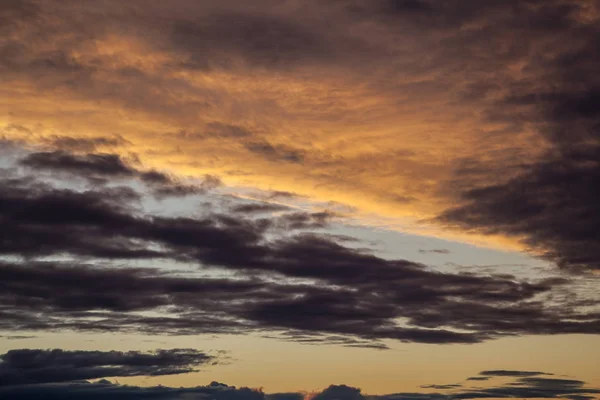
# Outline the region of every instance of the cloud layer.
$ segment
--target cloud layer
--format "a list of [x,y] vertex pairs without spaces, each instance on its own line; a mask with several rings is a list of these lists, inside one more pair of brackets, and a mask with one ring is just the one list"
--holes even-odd
[[[566,268],[599,269],[598,237],[591,227],[597,225],[599,132],[597,59],[599,6],[595,0],[511,0],[507,1],[351,0],[291,2],[259,1],[251,6],[234,1],[175,1],[168,7],[158,0],[136,0],[121,4],[112,0],[94,2],[13,0],[1,4],[0,73],[3,77],[0,126],[5,137],[47,147],[48,153],[27,161],[27,165],[63,168],[86,162],[93,178],[119,159],[66,159],[62,151],[111,151],[123,156],[135,153],[147,166],[169,171],[173,176],[216,174],[228,183],[300,193],[321,200],[332,200],[387,217],[406,217],[435,223],[434,234],[452,236],[447,230],[511,241]],[[165,194],[186,194],[190,188],[175,183]],[[111,172],[129,175],[126,165]]]
[[54,383],[113,377],[150,376],[170,375],[187,373],[197,371],[196,367],[203,364],[217,363],[217,358],[212,355],[191,349],[160,350],[152,353],[137,352],[99,351],[66,351],[58,349],[50,350],[28,349],[11,350],[4,354],[0,355],[0,386],[32,385],[44,383]]
[[[599,333],[599,314],[584,308],[595,305],[564,294],[572,292],[569,279],[551,277],[534,281],[521,280],[509,275],[481,275],[439,272],[418,263],[400,259],[385,259],[363,249],[349,246],[347,240],[322,232],[336,215],[330,212],[300,212],[242,200],[224,202],[224,197],[212,196],[212,208],[200,215],[158,215],[142,205],[158,191],[174,184],[170,179],[151,179],[147,185],[150,195],[127,184],[148,176],[164,177],[161,172],[136,170],[111,154],[71,155],[71,153],[26,153],[0,178],[0,254],[5,257],[0,263],[0,328],[8,331],[71,330],[84,332],[115,331],[157,334],[234,334],[254,332],[304,343],[325,343],[385,349],[384,340],[426,343],[475,343],[505,336],[534,334]],[[203,181],[190,190],[196,197],[204,196]],[[77,178],[82,183],[80,187],[72,187]],[[45,179],[31,171],[45,172]],[[62,180],[66,170],[70,180]],[[109,176],[109,181],[94,179]]]
[[[6,400],[16,400],[40,397],[47,399],[79,399],[83,400],[107,398],[132,399],[160,399],[171,400],[197,398],[217,400],[300,400],[307,397],[305,393],[284,393],[266,394],[259,389],[238,388],[214,381],[210,385],[185,388],[123,386],[103,379],[94,383],[83,381],[58,384],[43,384],[21,385],[17,382],[8,386],[0,387],[0,393]],[[310,399],[323,400],[431,400],[523,397],[528,398],[554,398],[578,400],[594,399],[600,390],[587,386],[585,382],[571,379],[557,379],[522,377],[511,382],[483,387],[462,387],[462,385],[429,385],[430,389],[442,390],[438,392],[397,393],[384,395],[370,395],[362,394],[359,388],[343,385],[332,385],[320,392],[311,394]],[[183,351],[164,351],[160,360],[149,355],[108,353],[78,352],[66,353],[56,350],[44,354],[63,356],[55,358],[69,361],[76,360],[75,364],[82,364],[86,367],[107,361],[126,364],[126,372],[133,363],[133,370],[137,372],[149,364],[155,363],[163,367],[168,366],[170,361],[179,367],[176,354],[180,356]],[[34,350],[21,350],[6,358],[13,359],[13,363],[23,364]],[[61,382],[61,378],[68,377],[64,370],[58,369],[55,382]],[[34,365],[40,368],[46,365],[47,358],[43,358]],[[106,374],[111,374],[113,370],[105,369]],[[527,376],[527,371],[522,371],[521,376]],[[70,376],[83,376],[84,372]],[[49,365],[56,365],[56,361],[51,361]]]

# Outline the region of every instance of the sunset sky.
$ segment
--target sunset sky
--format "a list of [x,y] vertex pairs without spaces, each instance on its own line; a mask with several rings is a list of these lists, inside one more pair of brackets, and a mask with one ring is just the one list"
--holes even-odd
[[0,399],[317,400],[433,400],[503,398],[556,398],[583,400],[600,398],[600,13],[598,0],[0,0]]

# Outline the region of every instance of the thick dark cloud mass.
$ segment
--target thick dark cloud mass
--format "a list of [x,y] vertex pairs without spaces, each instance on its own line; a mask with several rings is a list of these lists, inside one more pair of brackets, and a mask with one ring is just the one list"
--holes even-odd
[[44,383],[63,382],[112,377],[152,376],[182,374],[196,371],[199,365],[217,362],[216,357],[196,350],[190,349],[159,350],[155,352],[81,351],[23,349],[21,350],[11,350],[4,354],[0,355],[0,386],[30,385]]
[[[385,348],[380,339],[428,343],[471,343],[514,334],[598,333],[598,316],[576,312],[569,304],[549,306],[538,300],[568,282],[557,278],[525,283],[509,276],[480,276],[434,272],[419,264],[403,260],[386,260],[367,252],[342,245],[332,236],[305,233],[306,229],[325,228],[334,214],[287,212],[272,218],[257,218],[253,208],[247,215],[241,207],[235,215],[211,214],[195,217],[150,216],[132,205],[142,196],[129,188],[102,187],[81,191],[58,189],[49,184],[5,171],[0,193],[0,254],[23,259],[0,262],[0,307],[2,328],[10,330],[70,329],[88,331],[116,330],[169,334],[278,332],[290,340],[309,343],[321,341],[349,346]],[[36,153],[21,160],[42,169],[41,164],[82,174],[131,171],[115,158]],[[167,275],[167,271],[101,267],[96,264],[136,259],[143,262],[168,261],[204,268],[219,268],[238,273],[238,279]],[[71,256],[71,261],[43,261],[42,256]],[[140,316],[138,311],[158,311],[156,317]],[[405,325],[396,324],[395,319],[405,318]],[[282,231],[288,235],[271,236]],[[151,179],[161,181],[161,174]]]
[[596,228],[600,223],[600,193],[597,182],[600,182],[600,143],[584,147],[580,146],[558,151],[546,160],[529,167],[527,171],[506,183],[471,189],[463,194],[468,203],[457,208],[445,211],[438,219],[443,222],[466,229],[473,229],[479,232],[508,235],[519,238],[524,237],[523,242],[535,252],[565,268],[583,268],[600,269],[600,234]]
[[49,170],[67,172],[77,175],[88,176],[129,177],[134,175],[134,171],[121,160],[120,156],[109,154],[88,154],[84,156],[79,156],[61,151],[52,152],[34,153],[29,155],[21,161],[23,165],[40,170]]
[[[301,393],[266,394],[261,391],[244,388],[237,388],[213,381],[210,385],[190,388],[152,387],[146,388],[114,384],[103,380],[96,383],[81,382],[62,384],[0,387],[0,395],[7,400],[22,400],[36,398],[67,400],[71,399],[84,400],[98,400],[108,398],[116,398],[125,400],[138,399],[176,400],[194,398],[213,400],[299,400],[306,397]],[[332,385],[310,398],[318,400],[437,400],[495,398],[553,398],[577,400],[593,400],[600,390],[586,387],[584,382],[569,380],[551,380],[531,382],[524,380],[534,378],[524,378],[516,382],[501,386],[473,389],[458,389],[446,394],[436,393],[397,393],[385,395],[373,395],[363,394],[359,388],[343,385]]]
[[[469,185],[472,174],[459,170],[457,177],[463,203],[442,213],[436,221],[461,229],[490,234],[499,234],[521,239],[533,252],[565,268],[600,269],[600,235],[596,228],[600,223],[600,192],[597,184],[600,180],[600,80],[596,71],[600,61],[597,49],[600,45],[600,25],[596,22],[581,23],[583,10],[588,5],[592,11],[597,2],[549,1],[538,4],[534,1],[510,2],[521,13],[511,24],[520,31],[533,31],[538,33],[525,39],[526,49],[547,48],[542,43],[554,43],[554,48],[539,54],[538,58],[529,60],[529,73],[506,89],[490,106],[490,118],[500,121],[516,120],[535,126],[544,138],[547,151],[540,159],[518,161],[518,175],[498,182]],[[509,165],[481,166],[479,172],[508,170]]]

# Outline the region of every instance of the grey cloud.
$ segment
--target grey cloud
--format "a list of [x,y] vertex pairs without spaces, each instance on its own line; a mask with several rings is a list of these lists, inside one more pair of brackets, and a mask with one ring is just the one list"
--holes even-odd
[[252,136],[252,132],[242,127],[234,125],[215,122],[206,124],[207,135],[212,136],[231,138],[242,138]]
[[98,147],[115,147],[131,143],[119,136],[111,137],[76,138],[68,136],[56,136],[48,140],[51,145],[63,151],[75,152],[92,152],[96,151]]
[[489,370],[480,372],[480,375],[494,377],[494,376],[499,377],[497,376],[506,377],[526,377],[544,375],[553,375],[547,373],[536,371],[526,371],[504,370]]
[[445,249],[419,249],[419,253],[424,253],[424,254],[428,253],[441,254],[449,254],[450,252],[449,250]]
[[441,384],[443,385],[437,384],[430,384],[428,385],[423,385],[419,387],[427,389],[448,390],[462,387],[462,385],[460,384]]
[[261,142],[253,142],[245,144],[246,149],[253,153],[257,154],[269,160],[278,161],[282,161],[299,164],[303,163],[305,156],[303,151],[291,148],[290,146],[284,145],[273,145],[268,142],[265,141]]
[[[78,192],[36,184],[35,179],[13,178],[2,181],[0,216],[4,222],[0,231],[0,254],[25,257],[22,263],[2,263],[2,319],[4,329],[55,330],[125,330],[168,334],[235,333],[252,330],[279,332],[294,341],[293,332],[301,332],[332,343],[332,335],[360,341],[337,341],[341,345],[382,347],[379,341],[383,339],[429,343],[473,343],[506,335],[541,333],[597,333],[597,316],[575,313],[566,305],[562,308],[549,308],[534,299],[568,282],[558,279],[535,282],[520,282],[510,276],[480,277],[464,274],[442,274],[405,260],[385,260],[366,251],[348,248],[327,235],[308,234],[302,230],[326,226],[331,215],[327,213],[288,214],[272,219],[214,214],[194,218],[145,215],[131,206],[133,190],[102,189]],[[243,281],[182,280],[157,276],[155,271],[96,269],[93,261],[137,259],[151,265],[154,260],[171,260],[195,267],[225,268],[247,279]],[[39,263],[35,259],[59,254],[72,256],[83,261],[67,263]],[[172,309],[179,312],[153,317],[135,316],[134,311]],[[267,238],[275,226],[301,232],[278,238]],[[277,278],[281,282],[278,286],[251,277]],[[297,279],[310,280],[314,285],[298,285],[291,283]],[[400,327],[392,321],[397,318],[405,318],[408,326]],[[219,286],[223,297],[211,294]]]
[[246,61],[252,64],[270,67],[284,67],[303,63],[308,59],[321,59],[328,56],[334,49],[329,47],[320,37],[305,27],[291,20],[287,20],[266,14],[218,13],[199,20],[191,21],[178,21],[172,28],[172,42],[189,55],[190,61],[186,66],[204,69],[219,66],[232,66],[235,62],[235,57],[240,56]]
[[[266,394],[261,391],[244,388],[238,389],[216,381],[208,385],[189,388],[153,387],[144,388],[114,384],[104,379],[95,383],[81,382],[28,385],[20,385],[0,387],[0,395],[6,400],[19,400],[42,396],[46,399],[72,399],[85,400],[92,399],[117,398],[125,400],[146,398],[172,400],[188,398],[195,396],[212,400],[298,400],[304,398],[304,393],[282,393]],[[574,400],[594,399],[600,390],[587,386],[583,381],[573,380],[530,378],[521,378],[502,386],[495,386],[484,388],[453,387],[451,393],[431,393],[407,392],[379,395],[363,394],[359,388],[345,385],[332,385],[311,397],[318,400],[437,400],[522,397],[531,398],[566,398]],[[116,352],[106,352],[111,354]]]
[[0,356],[0,386],[32,385],[41,383],[62,382],[112,377],[173,375],[193,372],[197,366],[209,364],[217,362],[216,357],[200,351],[188,349],[159,350],[154,352],[82,351],[68,351],[57,349],[52,350],[30,349],[10,350]]
[[254,203],[250,204],[241,204],[234,207],[232,211],[239,213],[245,214],[262,213],[269,213],[287,211],[291,209],[288,207],[283,205],[266,203]]
[[31,385],[6,387],[0,388],[0,395],[7,400],[29,400],[33,398],[43,398],[47,400],[103,400],[109,398],[127,400],[140,400],[144,399],[161,400],[186,400],[191,398],[213,400],[263,400],[265,397],[263,393],[249,388],[237,388],[216,382],[203,386],[188,388],[176,388],[163,386],[155,387],[144,387],[117,385],[104,380],[94,383],[90,383],[86,381],[64,384]]
[[[520,239],[533,253],[571,270],[600,268],[599,237],[591,227],[596,226],[600,194],[593,183],[599,179],[600,127],[600,83],[594,67],[600,60],[594,50],[599,45],[597,24],[583,22],[579,14],[584,12],[584,3],[574,1],[550,1],[539,4],[528,2],[511,2],[512,6],[504,12],[517,18],[504,20],[505,25],[492,26],[497,29],[511,27],[521,34],[528,46],[515,50],[518,54],[506,55],[511,59],[521,59],[527,63],[527,78],[511,83],[489,106],[489,117],[497,122],[518,120],[535,127],[548,149],[540,158],[519,160],[516,170],[509,165],[478,167],[478,172],[491,179],[471,181],[473,174],[459,168],[456,172],[456,181],[451,190],[459,191],[459,205],[448,209],[437,218],[437,222],[450,227],[487,234],[500,234]],[[551,53],[536,52],[536,57],[519,56],[520,52],[538,48],[543,39],[553,43],[555,48]],[[506,6],[495,2],[493,7]]]
[[[223,185],[218,177],[211,175],[206,175],[204,181],[195,185],[181,183],[171,176],[155,170],[143,171],[137,169],[118,155],[107,153],[92,153],[80,154],[72,153],[61,150],[50,152],[30,153],[20,161],[21,165],[43,172],[57,174],[66,174],[98,184],[106,183],[110,180],[127,179],[138,179],[147,185],[157,197],[176,196],[183,196],[203,193],[207,190],[211,190]],[[70,146],[88,146],[111,143],[111,139],[102,140],[98,138],[91,142],[75,140],[75,142],[68,141]],[[59,138],[61,142],[65,138]]]

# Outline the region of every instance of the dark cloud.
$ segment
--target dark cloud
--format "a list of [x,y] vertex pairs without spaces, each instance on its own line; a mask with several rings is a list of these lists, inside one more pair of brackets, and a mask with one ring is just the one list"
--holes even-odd
[[387,350],[390,348],[384,343],[371,340],[339,335],[332,335],[312,334],[299,331],[288,331],[284,335],[274,336],[266,336],[266,337],[295,342],[307,345],[321,345],[325,344],[336,345],[353,348],[361,348],[379,350]]
[[264,397],[269,400],[303,400],[307,397],[302,393],[276,393],[274,394],[268,394]]
[[[28,385],[15,385],[0,387],[0,395],[3,399],[16,400],[36,398],[52,399],[74,399],[83,400],[92,399],[117,398],[125,400],[134,399],[175,399],[202,398],[218,400],[298,400],[306,397],[304,393],[284,393],[266,394],[261,391],[244,388],[238,388],[214,381],[209,385],[189,388],[153,387],[144,388],[114,384],[104,379],[94,383],[90,383],[86,381],[63,383]],[[320,392],[312,395],[311,399],[322,400],[439,400],[489,398],[564,398],[575,400],[594,399],[600,390],[586,386],[585,382],[574,380],[531,378],[521,378],[514,382],[510,382],[505,385],[486,388],[465,388],[452,384],[451,393],[396,393],[384,395],[373,395],[363,394],[359,388],[343,385],[332,385]],[[135,368],[148,363],[144,361],[130,365]],[[115,352],[108,352],[99,358],[107,358]]]
[[120,156],[112,154],[88,154],[81,156],[61,151],[49,152],[34,153],[30,154],[22,160],[21,164],[35,169],[56,171],[61,172],[66,172],[77,175],[88,176],[128,177],[134,174],[131,168],[127,166]]
[[412,393],[401,393],[389,395],[377,396],[372,396],[372,398],[385,400],[400,399],[404,400],[415,399],[469,399],[492,398],[562,398],[577,399],[581,398],[592,399],[596,397],[600,390],[594,388],[586,387],[585,382],[576,380],[536,378],[526,377],[528,378],[520,378],[503,386],[494,386],[486,388],[468,388],[464,387],[446,388],[453,391],[448,394],[430,393],[432,394]]
[[536,371],[526,371],[504,370],[488,370],[480,372],[480,375],[487,376],[513,377],[526,377],[542,375],[553,375],[547,373]]
[[102,137],[78,138],[67,136],[56,136],[48,140],[49,144],[58,149],[69,152],[94,152],[100,147],[115,147],[131,143],[119,136],[113,137]]
[[246,149],[253,153],[257,154],[269,160],[276,161],[282,161],[301,164],[304,160],[305,156],[303,151],[295,149],[287,145],[273,145],[266,141],[261,142],[253,142],[245,144]]
[[132,351],[128,352],[110,351],[67,351],[58,349],[50,350],[28,349],[10,350],[4,354],[0,355],[0,386],[32,385],[42,383],[63,382],[112,377],[149,376],[172,375],[193,372],[200,365],[216,362],[216,358],[206,353],[191,349],[160,350],[149,353]]
[[252,136],[252,132],[242,127],[235,125],[234,125],[215,122],[206,124],[206,135],[213,137],[237,138],[241,138],[248,137]]
[[507,182],[468,190],[463,194],[466,204],[446,211],[439,217],[437,221],[464,229],[490,234],[501,234],[519,238],[525,236],[524,242],[534,252],[564,268],[583,268],[600,269],[600,237],[595,227],[600,223],[598,205],[600,201],[600,193],[595,182],[600,181],[600,144],[563,150],[534,165],[521,175]]
[[581,396],[585,396],[589,398],[595,398],[600,391],[599,389],[585,387],[585,382],[579,381],[554,379],[532,378],[522,378],[514,383],[510,383],[505,386],[487,388],[455,393],[452,394],[453,398],[465,399],[488,398],[513,398],[517,397],[526,398],[565,398],[576,399]]
[[427,1],[423,0],[385,0],[381,2],[384,9],[388,9],[393,12],[404,13],[425,13],[434,11],[434,6]]
[[362,400],[365,398],[361,393],[360,389],[344,385],[332,385],[327,388],[313,397],[311,398],[314,400],[334,400],[338,399],[351,400]]
[[304,197],[300,195],[299,194],[285,191],[270,191],[266,197],[269,199],[273,200],[278,199],[292,199],[300,197]]
[[[558,279],[548,279],[535,282],[520,281],[509,275],[484,277],[460,273],[440,273],[411,261],[382,259],[367,251],[344,246],[332,237],[304,231],[325,227],[334,215],[330,213],[287,213],[270,219],[214,213],[193,217],[150,216],[134,206],[140,195],[128,188],[102,188],[84,191],[58,189],[29,177],[7,177],[0,182],[0,255],[22,257],[22,261],[3,262],[0,266],[0,308],[2,329],[40,330],[125,331],[170,334],[277,332],[287,340],[334,343],[345,346],[383,348],[383,339],[427,343],[473,343],[507,335],[573,333],[598,333],[598,316],[576,312],[569,304],[554,307],[538,300],[569,281]],[[195,268],[220,268],[237,273],[238,279],[211,280],[203,278],[164,276],[152,269],[100,268],[97,263],[134,259],[152,266],[155,261],[171,261]],[[132,170],[112,157],[105,168],[105,158],[72,158],[43,153],[38,157],[26,156],[25,161],[41,168],[40,163],[86,175],[91,171],[116,171],[117,176]],[[169,178],[159,173],[136,172],[141,179],[161,184]],[[40,257],[57,256],[73,258],[68,262],[42,262]],[[141,316],[137,311],[156,311],[156,317]],[[399,317],[407,321],[402,327],[395,322]],[[285,230],[287,235],[272,235]]]
[[37,336],[27,335],[3,335],[5,336],[0,336],[0,338],[10,340],[15,340],[32,339],[37,338]]
[[325,228],[329,226],[333,219],[337,217],[336,214],[326,211],[316,212],[310,213],[302,212],[288,213],[281,216],[276,219],[276,224],[281,226],[282,228],[290,230],[309,229]]
[[233,207],[232,211],[238,213],[246,214],[261,213],[269,213],[285,211],[289,211],[291,209],[288,207],[283,205],[266,203],[254,203],[250,204],[241,204]]
[[188,67],[196,68],[231,67],[235,65],[237,57],[252,65],[267,67],[287,67],[304,64],[309,60],[328,58],[336,49],[327,45],[323,38],[295,21],[263,13],[216,13],[205,18],[192,21],[177,21],[172,27],[172,43],[189,57]]
[[0,31],[5,30],[1,28],[7,28],[14,24],[18,23],[21,21],[31,19],[37,16],[39,11],[39,7],[35,2],[27,0],[5,0],[0,5],[0,27]]
[[[517,386],[531,386],[540,388],[555,389],[562,389],[566,390],[580,388],[585,385],[585,381],[566,379],[547,378],[531,377],[526,377],[518,380],[514,385]],[[547,375],[553,375],[551,374],[544,374]]]
[[184,400],[192,398],[196,398],[211,400],[262,400],[266,397],[262,392],[247,388],[237,388],[213,381],[210,385],[190,388],[175,388],[163,386],[153,387],[144,387],[117,385],[104,380],[95,383],[81,382],[62,384],[48,384],[0,387],[0,396],[7,400],[28,400],[36,398],[42,398],[46,400],[102,400],[106,399],[135,400],[149,399],[156,400]]
[[419,253],[425,253],[444,254],[449,254],[450,252],[449,250],[445,249],[419,249]]
[[471,377],[467,378],[467,381],[486,381],[490,379],[490,377]]
[[419,387],[427,389],[448,390],[462,387],[462,385],[460,384],[445,384],[441,385],[437,384],[430,384],[428,385],[423,385]]
[[[458,195],[458,205],[442,213],[435,221],[457,229],[522,238],[531,250],[565,267],[600,268],[599,219],[599,133],[598,24],[581,21],[579,2],[566,0],[449,1],[405,0],[309,2],[305,13],[291,6],[216,8],[188,14],[152,15],[153,5],[134,1],[131,10],[115,6],[90,13],[70,2],[32,2],[9,0],[0,5],[0,27],[9,34],[0,39],[0,72],[20,87],[40,88],[78,99],[111,100],[115,107],[168,117],[168,123],[192,110],[243,110],[219,98],[222,94],[187,88],[180,78],[190,69],[282,72],[319,63],[331,65],[338,60],[355,61],[322,76],[336,76],[331,96],[356,74],[361,82],[357,92],[390,99],[394,107],[402,105],[398,92],[419,106],[418,98],[431,85],[439,92],[456,93],[442,107],[460,100],[493,123],[511,124],[507,130],[533,129],[541,134],[549,151],[543,157],[494,168],[485,155],[457,169],[455,185],[446,192]],[[442,274],[414,262],[385,258],[342,245],[330,237],[293,231],[328,227],[331,214],[289,213],[274,219],[245,217],[258,209],[236,209],[238,215],[212,214],[190,217],[148,215],[133,205],[142,195],[126,188],[105,188],[82,191],[56,189],[28,179],[4,179],[0,188],[0,254],[20,261],[2,263],[0,322],[8,329],[36,329],[123,330],[171,333],[236,333],[252,330],[280,330],[292,340],[311,342],[316,338],[297,336],[299,331],[325,341],[379,347],[383,339],[436,343],[472,343],[504,336],[532,334],[599,333],[599,316],[545,300],[566,280],[522,281],[510,276],[478,276],[454,273]],[[110,141],[56,138],[53,144],[64,151],[29,154],[21,164],[38,173],[75,176],[97,183],[134,179],[145,183],[157,196],[194,194],[219,184],[214,177],[197,186],[186,185],[160,171],[139,171],[116,154],[71,154],[63,150],[87,152],[115,144]],[[309,154],[283,141],[257,139],[245,123],[198,122],[204,136],[242,140],[246,150],[274,163],[309,164]],[[166,52],[170,61],[151,70],[174,72],[163,80],[131,65],[112,72],[114,62],[129,63],[129,57],[108,60],[86,51],[86,46],[122,34],[129,42]],[[223,281],[220,296],[209,281],[160,277],[155,271],[100,269],[99,264],[130,259],[149,264],[167,261],[201,268],[222,268],[243,278],[244,282]],[[173,312],[153,317],[140,316],[133,311],[160,311],[166,308]],[[40,257],[75,258],[64,264],[39,262]],[[290,192],[272,192],[268,199],[293,198]],[[289,236],[272,237],[275,228],[289,229]],[[460,82],[458,86],[436,81],[441,75]],[[336,99],[320,99],[327,114]],[[299,77],[321,76],[316,70],[303,70]],[[364,36],[373,46],[347,38]],[[363,163],[378,174],[396,176]],[[396,81],[419,82],[398,88]],[[338,15],[333,8],[339,6],[348,14]],[[298,114],[289,115],[302,121],[305,108]],[[406,76],[394,75],[391,70],[406,71]],[[265,276],[280,283],[269,285]],[[510,133],[501,141],[511,143]],[[344,115],[349,113],[343,98]]]
[[[537,49],[534,57],[519,56],[520,52],[510,55],[511,59],[521,58],[526,63],[528,74],[520,81],[511,83],[489,108],[489,117],[498,122],[519,120],[534,127],[539,134],[547,151],[541,157],[520,159],[512,172],[510,165],[480,166],[478,172],[492,181],[473,181],[473,172],[457,169],[457,183],[452,189],[461,193],[459,206],[447,209],[436,220],[451,227],[487,234],[498,234],[520,239],[532,252],[565,268],[600,270],[600,237],[594,227],[600,223],[599,216],[600,192],[595,184],[600,178],[600,82],[595,66],[600,62],[596,49],[600,45],[596,11],[586,11],[584,2],[570,1],[547,1],[542,5],[532,1],[512,2],[504,12],[518,17],[512,20],[508,19],[496,29],[513,27],[527,44],[522,51]],[[552,43],[553,50],[541,52],[543,40]],[[587,23],[582,15],[587,13],[593,18]]]
[[[148,185],[157,197],[176,196],[183,196],[201,193],[218,187],[223,184],[217,176],[206,175],[203,182],[196,185],[182,184],[169,175],[155,170],[141,171],[133,167],[121,157],[115,154],[99,153],[76,154],[59,150],[52,152],[45,152],[31,153],[21,160],[21,165],[37,170],[49,173],[64,173],[76,177],[82,178],[94,183],[106,183],[111,179],[138,179]],[[101,142],[95,141],[90,144],[87,140],[80,144],[77,139],[75,143],[67,143],[74,146],[96,145]]]

